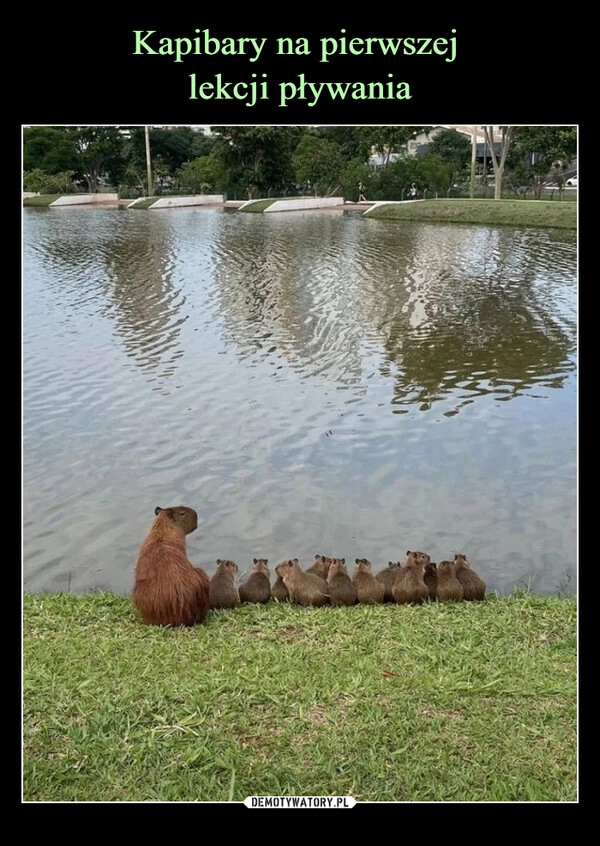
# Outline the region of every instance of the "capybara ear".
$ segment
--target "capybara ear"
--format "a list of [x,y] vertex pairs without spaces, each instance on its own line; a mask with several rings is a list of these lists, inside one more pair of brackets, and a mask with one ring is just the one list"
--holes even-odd
[[222,562],[221,558],[216,560],[217,565],[220,565]]
[[341,561],[342,564],[345,564],[345,558],[342,558]]
[[293,563],[296,564],[298,564],[298,560],[296,557],[294,560],[293,558]]
[[358,564],[360,560],[357,558],[356,560],[355,558],[355,563]]
[[394,562],[391,561],[391,559],[388,563],[388,566],[394,566]]
[[321,557],[323,557],[318,554],[315,554],[315,559],[317,559]]
[[409,555],[411,554],[411,551],[409,550],[407,550],[406,554]]
[[154,511],[155,516],[158,516],[159,513],[164,510],[164,509],[159,506],[157,506]]

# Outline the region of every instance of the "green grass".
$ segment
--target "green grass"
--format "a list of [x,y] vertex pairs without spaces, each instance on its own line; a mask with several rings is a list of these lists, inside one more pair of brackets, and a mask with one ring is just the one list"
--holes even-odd
[[46,207],[64,195],[60,194],[53,194],[51,195],[42,195],[23,199],[23,206],[39,206]]
[[366,213],[369,218],[392,220],[410,220],[521,226],[534,227],[553,227],[567,229],[577,229],[577,204],[573,202],[562,202],[551,200],[535,200],[437,199],[380,206]]
[[139,198],[141,199],[131,201],[131,205],[126,206],[129,209],[147,209],[155,203],[161,197],[155,196],[156,197]]
[[248,205],[239,208],[238,211],[244,212],[255,213],[261,213],[275,202],[276,202],[276,199],[261,199],[248,204]]
[[24,595],[23,690],[23,801],[240,801],[251,795],[351,795],[362,801],[577,801],[576,718],[576,600],[556,597],[533,597],[521,591],[506,599],[491,597],[480,603],[305,608],[277,603],[209,613],[204,624],[190,629],[162,629],[143,625],[129,599],[108,594],[79,595]]

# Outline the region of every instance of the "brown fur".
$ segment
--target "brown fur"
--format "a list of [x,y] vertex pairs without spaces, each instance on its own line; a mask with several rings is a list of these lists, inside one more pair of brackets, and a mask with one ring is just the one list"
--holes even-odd
[[395,602],[392,591],[396,577],[401,566],[400,562],[395,562],[389,561],[388,566],[375,574],[375,579],[384,585],[384,603],[391,603]]
[[253,603],[265,603],[269,601],[271,595],[270,574],[267,559],[255,559],[253,561],[253,567],[247,579],[239,588],[239,596],[240,602]]
[[355,559],[355,566],[352,578],[352,581],[356,589],[358,602],[362,604],[379,604],[383,603],[385,594],[385,585],[376,579],[372,571],[371,563],[366,559]]
[[424,581],[428,588],[429,594],[429,599],[433,601],[437,600],[438,573],[436,563],[429,562],[424,566],[423,573]]
[[305,606],[319,606],[329,603],[329,591],[327,582],[314,574],[303,571],[299,566],[298,559],[288,559],[277,564],[276,571],[277,575],[282,577],[283,582],[289,593],[290,601]]
[[209,578],[201,568],[193,566],[187,558],[186,545],[186,534],[193,532],[197,527],[197,514],[195,510],[186,506],[176,506],[163,509],[158,506],[155,510],[155,520],[140,547],[136,566],[133,601],[145,623],[162,626],[189,626],[203,622],[209,608]]
[[316,575],[325,580],[327,580],[327,576],[331,565],[334,559],[333,558],[320,555],[315,555],[315,561],[311,566],[307,568],[305,572]]
[[486,584],[470,566],[469,562],[464,554],[455,554],[454,561],[456,576],[463,588],[464,595],[464,599],[468,601],[480,601],[485,600]]
[[423,577],[424,566],[429,563],[429,557],[426,553],[408,551],[405,563],[400,569],[396,577],[392,590],[395,601],[399,604],[407,604],[424,602],[429,596],[429,591]]
[[348,573],[345,563],[345,558],[334,559],[330,566],[327,578],[331,603],[338,606],[349,606],[357,603],[357,590]]
[[239,592],[235,584],[239,568],[236,562],[229,560],[225,560],[217,559],[217,569],[210,581],[210,589],[209,604],[211,609],[232,609],[239,605],[240,601]]
[[277,574],[276,579],[271,589],[271,598],[272,598],[280,602],[290,601],[289,593],[287,588],[284,583],[281,575]]
[[440,562],[438,569],[438,582],[437,593],[439,601],[461,601],[464,596],[463,588],[460,582],[456,577],[455,566],[452,561],[445,560]]

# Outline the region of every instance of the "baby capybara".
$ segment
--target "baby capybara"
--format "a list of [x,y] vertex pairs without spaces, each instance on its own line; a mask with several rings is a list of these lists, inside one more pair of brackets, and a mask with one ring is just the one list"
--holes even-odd
[[463,587],[464,599],[468,601],[481,601],[485,599],[486,584],[470,566],[470,564],[464,554],[455,554],[454,560],[455,572],[457,578]]
[[437,590],[438,580],[437,563],[429,561],[424,567],[423,574],[424,582],[428,588],[429,594],[429,599],[433,601],[437,600]]
[[239,598],[241,603],[264,603],[268,602],[271,596],[270,573],[267,559],[255,559],[253,561],[253,567],[246,581],[239,586]]
[[188,506],[178,506],[163,508],[157,506],[155,510],[155,520],[141,545],[136,565],[133,601],[143,620],[147,623],[162,626],[189,626],[203,622],[209,608],[209,578],[202,568],[194,567],[187,558],[185,535],[197,529],[197,512]]
[[357,591],[347,571],[344,558],[336,559],[334,558],[330,566],[327,579],[331,604],[339,606],[349,606],[357,603]]
[[332,557],[328,557],[316,554],[315,556],[315,560],[312,565],[307,568],[305,572],[316,575],[325,580],[326,580],[331,565],[334,559]]
[[444,560],[439,563],[437,570],[438,579],[437,592],[438,600],[443,602],[454,601],[461,601],[464,596],[463,588],[456,575],[454,562],[448,560]]
[[422,552],[409,550],[404,564],[398,572],[392,590],[395,602],[399,604],[423,603],[429,596],[429,590],[423,578],[423,571],[425,566],[430,560],[428,555]]
[[238,572],[238,565],[235,561],[217,559],[217,570],[211,578],[210,583],[209,605],[211,609],[232,609],[239,605],[240,601],[239,592],[235,583]]
[[388,566],[376,573],[375,579],[384,585],[384,603],[391,603],[395,602],[392,591],[393,586],[398,572],[402,566],[400,562],[395,562],[389,561]]
[[287,559],[276,566],[276,574],[281,577],[284,584],[288,591],[290,601],[304,606],[321,606],[329,603],[329,589],[326,581],[314,574],[303,571],[299,566],[298,559]]
[[352,581],[356,589],[358,602],[361,604],[380,604],[384,602],[385,588],[383,582],[377,580],[372,571],[371,563],[366,559],[355,559],[355,567],[352,577]]
[[290,601],[290,598],[288,590],[284,583],[281,575],[277,574],[276,579],[271,589],[271,598],[276,600],[279,602],[286,602]]

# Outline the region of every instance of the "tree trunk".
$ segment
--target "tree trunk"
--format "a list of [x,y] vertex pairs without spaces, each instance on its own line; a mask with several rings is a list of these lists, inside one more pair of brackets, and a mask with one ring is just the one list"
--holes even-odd
[[500,159],[497,157],[494,144],[494,135],[492,126],[484,126],[483,129],[487,145],[489,149],[494,171],[495,183],[494,199],[501,199],[502,193],[502,181],[505,164],[514,128],[513,126],[501,126],[501,142]]

